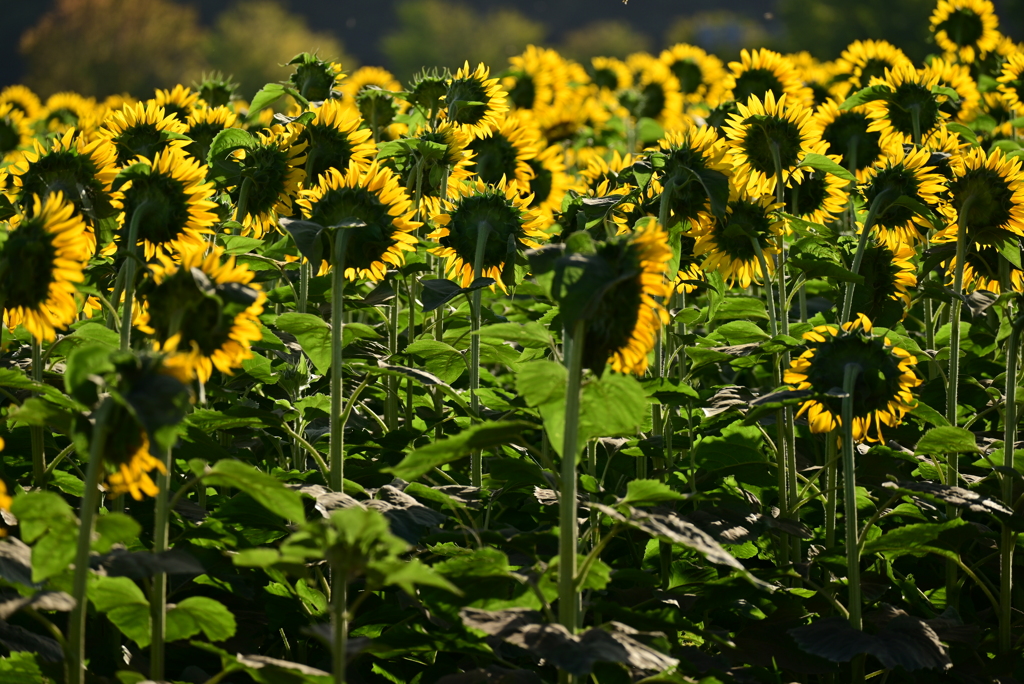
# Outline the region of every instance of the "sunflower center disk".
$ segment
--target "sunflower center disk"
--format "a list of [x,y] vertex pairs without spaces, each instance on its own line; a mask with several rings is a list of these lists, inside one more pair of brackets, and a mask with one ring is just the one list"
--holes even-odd
[[[845,369],[848,364],[857,364],[862,370],[857,376],[853,393],[853,411],[855,416],[862,417],[874,412],[886,410],[890,402],[898,399],[901,371],[892,356],[885,348],[883,340],[864,338],[858,335],[842,335],[818,346],[807,371],[808,381],[813,389],[820,392],[833,391],[843,386]],[[824,401],[836,416],[841,412],[841,399],[828,398]],[[873,373],[866,369],[874,369]]]
[[392,236],[394,227],[387,207],[371,192],[363,188],[341,188],[329,192],[316,203],[312,220],[324,226],[335,226],[355,218],[367,225],[356,228],[345,228],[349,233],[345,262],[346,268],[367,269],[373,264],[379,262],[384,254],[396,243]]
[[512,180],[516,178],[517,156],[516,149],[510,141],[501,134],[495,133],[492,137],[474,140],[469,147],[476,155],[474,159],[477,173],[483,182],[494,185],[500,182],[503,176],[508,180]]
[[775,163],[773,151],[773,144],[778,146],[779,159],[782,170],[790,169],[798,164],[801,141],[800,129],[790,121],[769,115],[758,115],[747,118],[743,123],[747,130],[743,142],[743,149],[753,169],[770,176],[775,173]]
[[49,235],[35,219],[28,222],[10,233],[4,250],[7,260],[3,273],[2,291],[6,293],[6,307],[10,309],[18,307],[37,308],[48,299],[50,286],[53,279],[54,261],[57,251]]
[[950,40],[960,46],[974,45],[984,35],[984,27],[981,17],[967,9],[958,9],[936,27],[938,30],[945,31]]
[[472,266],[475,258],[478,236],[482,226],[486,222],[489,227],[482,265],[483,270],[503,266],[509,254],[509,239],[514,239],[516,251],[525,248],[519,239],[520,227],[520,216],[514,208],[510,207],[502,196],[492,195],[476,195],[464,199],[459,206],[451,215],[450,235],[440,238],[440,245],[453,249],[464,262]]

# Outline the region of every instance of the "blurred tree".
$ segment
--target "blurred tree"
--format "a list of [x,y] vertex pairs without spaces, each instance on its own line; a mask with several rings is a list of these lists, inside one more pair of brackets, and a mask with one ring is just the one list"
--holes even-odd
[[483,62],[497,72],[504,68],[509,57],[519,53],[529,44],[541,42],[545,33],[544,26],[527,18],[516,10],[502,9],[483,15],[466,5],[445,0],[409,0],[398,5],[399,26],[397,30],[384,37],[380,46],[399,78],[407,79],[423,67],[443,66],[451,68],[460,67],[466,59],[473,65]]
[[28,63],[27,84],[44,96],[63,90],[74,90],[82,94],[100,97],[124,92],[150,97],[155,89],[189,81],[199,75],[204,66],[200,47],[204,39],[195,9],[166,0],[57,0],[55,7],[22,36],[20,48]]
[[672,23],[665,36],[666,43],[671,46],[677,43],[686,43],[698,46],[726,61],[738,58],[741,49],[746,48],[773,47],[774,39],[761,23],[747,15],[727,10],[715,10],[678,18]]
[[651,37],[620,21],[598,21],[567,33],[559,50],[565,56],[583,63],[596,56],[603,56],[623,58],[632,53],[651,50]]
[[303,17],[291,14],[276,0],[245,0],[230,7],[218,16],[214,29],[208,39],[206,54],[210,66],[232,76],[234,81],[240,84],[239,93],[248,99],[268,82],[282,81],[291,74],[292,67],[283,67],[300,52],[314,52],[323,59],[340,63],[345,71],[351,72],[357,65],[354,59],[345,53],[342,44],[333,34],[311,31]]
[[902,0],[898,3],[886,0],[779,0],[778,13],[785,27],[784,49],[791,51],[806,50],[819,59],[835,59],[849,43],[859,39],[883,39],[895,44],[913,60],[920,62],[924,56],[935,49],[929,42],[929,18],[936,5],[936,0]]

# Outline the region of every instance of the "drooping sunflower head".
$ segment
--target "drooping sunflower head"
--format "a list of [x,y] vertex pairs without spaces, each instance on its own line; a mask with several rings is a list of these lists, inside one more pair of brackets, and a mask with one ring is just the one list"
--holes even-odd
[[872,85],[886,85],[892,90],[885,98],[870,102],[866,106],[869,115],[873,120],[869,130],[881,132],[883,147],[896,144],[911,143],[918,144],[946,121],[950,116],[939,106],[948,99],[945,95],[932,93],[932,88],[939,85],[940,74],[926,69],[916,69],[911,65],[902,65],[893,69],[887,69],[883,78],[873,79]]
[[741,51],[740,61],[728,63],[729,71],[723,83],[723,98],[743,103],[753,96],[763,102],[771,92],[775,100],[780,100],[785,94],[792,103],[813,103],[813,94],[803,83],[798,72],[792,63],[781,54],[765,48],[761,48],[751,51],[745,49]]
[[[60,136],[52,139],[45,145],[35,140],[33,150],[18,154],[8,168],[12,186],[8,195],[28,212],[33,206],[32,197],[46,197],[54,193],[61,193],[92,229],[101,221],[116,216],[119,193],[113,191],[111,185],[117,173],[115,148],[111,141],[100,139],[89,143],[73,129]],[[95,248],[95,236],[91,235],[92,248]]]
[[[910,290],[917,285],[916,267],[913,262],[916,258],[916,252],[912,245],[901,243],[890,246],[881,241],[872,241],[864,250],[858,274],[864,278],[863,286],[855,288],[851,311],[858,314],[863,314],[880,325],[892,326],[904,319],[910,308]],[[857,240],[851,237],[841,238],[840,246],[847,259],[847,263],[852,263],[857,247]]]
[[312,102],[325,101],[331,98],[333,90],[338,87],[345,77],[340,64],[333,62],[322,60],[313,54],[303,52],[290,60],[289,65],[294,65],[295,69],[289,77],[289,82],[303,97]]
[[11,104],[13,109],[19,112],[28,120],[35,120],[39,115],[42,109],[42,104],[38,96],[30,89],[22,85],[12,85],[0,90],[0,105],[7,104]]
[[[369,86],[362,89],[356,97],[356,106],[363,120],[378,142],[395,137],[389,129],[394,124],[395,118],[400,112],[398,101],[388,92],[374,86]],[[404,129],[405,125],[399,126],[395,127]]]
[[809,348],[793,361],[784,376],[784,382],[795,385],[797,390],[812,390],[816,396],[802,404],[796,416],[806,415],[813,433],[829,432],[842,426],[842,400],[833,396],[842,390],[847,366],[853,364],[858,370],[853,389],[853,439],[858,442],[869,441],[883,441],[882,426],[896,427],[915,404],[913,389],[922,383],[913,370],[917,360],[903,349],[893,346],[888,339],[872,334],[872,322],[865,316],[859,313],[856,319],[839,327],[832,325],[818,326],[803,335]]
[[194,91],[189,87],[178,84],[171,89],[157,89],[153,101],[157,107],[162,107],[167,115],[176,117],[183,122],[187,121],[193,109],[198,103],[200,96],[199,92]]
[[[395,173],[389,168],[380,166],[375,162],[364,170],[352,161],[344,175],[336,169],[329,169],[316,186],[301,192],[302,196],[296,203],[301,209],[304,217],[330,230],[348,230],[345,263],[345,277],[350,280],[363,278],[375,281],[383,280],[389,266],[400,267],[404,262],[405,252],[414,251],[417,240],[413,232],[423,224],[414,220],[414,212],[411,199]],[[354,221],[364,224],[353,227],[343,226]]]
[[213,109],[229,105],[240,85],[232,81],[231,78],[218,71],[208,73],[204,72],[201,76],[199,83],[194,85],[206,107]]
[[691,222],[691,229],[701,231],[711,220],[711,200],[706,187],[713,182],[727,183],[732,169],[726,142],[712,126],[692,127],[684,132],[670,132],[659,143],[659,148],[666,158],[659,178],[665,191],[671,195],[665,199],[676,222]]
[[687,103],[716,102],[720,99],[725,73],[721,60],[696,46],[679,43],[661,52],[660,58],[668,67],[679,82],[680,92]]
[[308,183],[317,183],[331,167],[344,172],[353,161],[361,169],[368,168],[376,152],[371,136],[371,131],[360,127],[363,122],[358,110],[349,107],[337,100],[326,100],[322,106],[314,110],[315,118],[299,133],[298,142],[306,144],[306,168],[309,174]]
[[438,229],[426,237],[440,244],[430,252],[447,260],[446,269],[450,277],[467,287],[474,279],[474,267],[480,241],[485,240],[480,247],[480,276],[494,278],[504,290],[503,270],[514,265],[517,253],[527,248],[537,248],[546,237],[537,214],[527,209],[533,197],[521,194],[515,184],[508,184],[503,180],[494,186],[480,181],[465,183],[450,189],[449,198],[442,202],[442,212],[432,218]]
[[672,257],[672,250],[668,243],[668,234],[651,218],[638,223],[635,230],[599,245],[595,254],[587,257],[587,269],[593,269],[603,282],[612,284],[599,293],[600,298],[591,316],[587,317],[583,347],[583,366],[601,374],[607,364],[614,372],[642,375],[648,368],[648,355],[655,345],[659,329],[670,319],[664,304],[673,292],[666,266]]
[[912,64],[911,60],[898,48],[885,40],[857,40],[850,44],[842,53],[836,65],[839,80],[848,85],[839,96],[844,98],[853,92],[869,85],[874,78],[883,78],[886,70]]
[[84,282],[83,268],[90,255],[84,220],[72,203],[65,201],[62,193],[56,192],[44,198],[33,197],[31,213],[15,218],[16,228],[10,231],[0,253],[0,292],[6,297],[3,303],[5,323],[11,329],[21,323],[36,340],[41,342],[54,340],[58,329],[66,328],[76,319],[78,308],[74,298],[77,283]]
[[143,245],[146,258],[152,258],[160,251],[174,250],[178,252],[205,248],[204,234],[209,234],[217,219],[213,185],[205,181],[206,167],[176,148],[156,154],[152,161],[140,156],[135,163],[120,174],[122,198],[118,201],[125,216],[119,238],[124,243],[133,220],[137,221],[138,241]]
[[774,194],[780,171],[783,183],[788,183],[791,176],[800,174],[799,165],[816,141],[810,124],[811,110],[801,104],[789,102],[787,94],[777,100],[772,92],[768,92],[763,101],[752,94],[746,104],[738,103],[738,113],[731,116],[725,130],[732,152],[732,162],[740,181],[751,195]]
[[902,242],[915,246],[926,238],[930,223],[905,205],[890,204],[903,196],[927,205],[940,205],[940,195],[945,189],[945,180],[929,163],[932,154],[926,149],[900,146],[887,149],[882,159],[875,163],[866,175],[863,193],[868,206],[884,193],[884,197],[879,201],[887,205],[886,210],[878,212],[873,229],[878,231],[879,237],[892,248]]
[[4,162],[8,156],[19,148],[28,144],[31,137],[31,131],[25,117],[19,110],[15,109],[13,104],[9,102],[0,104],[0,163]]
[[[472,169],[473,153],[469,150],[470,136],[450,123],[442,123],[436,130],[421,129],[414,138],[430,144],[420,146],[414,160],[400,168],[403,183],[411,197],[419,195],[421,206],[421,216],[431,216],[441,211],[440,202],[446,191],[445,178],[446,171],[448,185],[457,185],[470,179],[473,174]],[[444,146],[442,150],[434,146]]]
[[226,129],[235,127],[237,122],[237,116],[232,109],[226,106],[208,107],[196,106],[187,117],[187,127],[185,135],[192,140],[184,149],[187,154],[201,163],[206,163],[209,150],[212,143],[217,134]]
[[473,171],[486,184],[495,185],[505,178],[512,184],[524,191],[528,190],[533,172],[528,162],[536,157],[544,147],[539,130],[527,113],[515,111],[496,118],[491,135],[484,137],[477,137],[469,143],[468,150],[473,153]]
[[[708,272],[717,270],[730,285],[738,284],[745,289],[753,282],[761,282],[774,271],[774,261],[770,256],[779,253],[784,223],[778,215],[783,205],[775,203],[770,195],[751,196],[739,193],[728,203],[725,217],[712,222],[697,239],[693,254],[704,257],[701,267]],[[763,272],[754,240],[765,257],[765,265],[769,274]]]
[[1015,52],[1009,56],[1003,65],[1001,73],[998,79],[999,85],[999,91],[1010,108],[1019,111],[1023,110],[1022,102],[1024,102],[1024,52]]
[[499,80],[490,78],[490,70],[482,62],[473,71],[467,61],[456,73],[449,82],[444,98],[445,113],[447,120],[464,132],[474,137],[485,137],[490,136],[499,116],[508,111],[507,92],[499,85]]
[[[258,132],[258,143],[248,149],[236,151],[235,155],[243,163],[243,177],[249,179],[243,218],[243,233],[259,237],[276,228],[278,214],[289,215],[293,214],[292,204],[305,177],[304,165],[306,160],[307,143],[299,139],[302,128],[292,124],[286,126],[276,125]],[[246,182],[242,181],[231,190],[231,198],[237,205]]]
[[117,164],[122,166],[138,156],[152,158],[158,153],[173,148],[184,148],[189,142],[184,136],[187,130],[186,123],[169,113],[151,101],[145,104],[126,105],[121,109],[108,115],[97,133],[99,137],[113,142],[117,151]]
[[993,4],[988,0],[940,0],[930,19],[930,27],[937,45],[946,52],[956,55],[962,62],[970,64],[996,48],[1001,37],[998,31],[998,21]]
[[237,264],[233,256],[225,256],[223,248],[215,245],[207,255],[205,249],[186,250],[177,260],[161,253],[157,263],[151,265],[152,280],[140,292],[147,306],[137,325],[139,329],[152,337],[154,349],[166,354],[165,364],[181,370],[185,377],[207,382],[215,369],[229,375],[252,355],[250,344],[262,338],[258,316],[262,313],[266,295],[252,280],[254,275],[246,266]]
[[115,498],[123,494],[128,494],[137,501],[143,500],[146,496],[156,497],[159,491],[150,474],[155,470],[165,474],[166,468],[162,461],[152,456],[149,450],[150,444],[148,436],[144,429],[139,429],[134,435],[135,439],[125,439],[117,432],[111,442],[111,448],[104,450],[104,458],[115,470],[107,475],[106,484],[111,497]]

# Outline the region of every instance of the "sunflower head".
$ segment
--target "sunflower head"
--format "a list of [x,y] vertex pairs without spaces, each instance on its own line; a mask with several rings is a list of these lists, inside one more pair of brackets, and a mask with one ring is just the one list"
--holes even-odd
[[1022,102],[1024,102],[1024,52],[1014,52],[1005,61],[998,79],[999,85],[999,91],[1010,108],[1019,111],[1023,109]]
[[700,230],[711,218],[711,200],[707,188],[712,187],[714,183],[727,184],[731,169],[726,142],[713,127],[706,126],[698,128],[690,128],[685,133],[671,132],[659,142],[660,151],[665,155],[664,165],[661,170],[660,180],[665,192],[670,194],[665,200],[676,221],[689,221],[693,229]]
[[842,53],[836,65],[839,79],[849,85],[843,89],[842,97],[846,96],[850,90],[858,90],[870,84],[873,78],[883,78],[886,70],[905,65],[912,65],[911,60],[898,48],[885,40],[858,40],[850,44]]
[[356,97],[356,105],[366,124],[373,132],[381,132],[393,123],[395,116],[400,112],[394,97],[388,92],[376,87],[366,87]]
[[186,121],[200,98],[200,94],[188,87],[178,84],[172,90],[157,89],[152,102],[163,109],[168,116],[175,116],[181,121]]
[[768,49],[762,48],[753,51],[741,50],[740,61],[729,63],[729,72],[723,83],[724,97],[741,102],[746,102],[751,96],[764,101],[770,92],[776,100],[787,94],[791,102],[800,103],[813,101],[811,90],[805,87],[793,63],[783,55]]
[[30,89],[22,85],[12,85],[0,90],[0,105],[7,104],[11,104],[13,109],[29,120],[33,120],[37,118],[42,109],[42,104],[38,96]]
[[201,99],[208,108],[215,108],[229,105],[240,85],[232,81],[230,76],[225,76],[220,70],[209,73],[204,72],[201,76],[200,81],[194,85]]
[[0,103],[0,162],[4,161],[8,155],[29,142],[31,133],[29,126],[24,116],[19,110],[15,109],[13,103]]
[[945,180],[928,163],[932,154],[924,148],[915,150],[900,145],[887,150],[882,159],[875,163],[866,176],[863,193],[869,205],[881,196],[881,202],[889,201],[886,209],[878,213],[873,227],[887,244],[894,246],[900,241],[915,245],[925,239],[930,223],[906,205],[890,204],[903,195],[923,204],[935,206],[940,204],[940,195],[945,189]]
[[376,148],[371,139],[371,130],[360,127],[363,121],[358,111],[337,100],[328,100],[314,110],[315,117],[300,133],[297,140],[300,144],[306,143],[306,168],[310,175],[308,182],[318,182],[331,167],[343,172],[353,162],[363,170],[369,166],[376,152]]
[[415,152],[408,156],[394,160],[406,188],[411,197],[419,196],[421,205],[421,216],[437,214],[440,210],[440,202],[446,191],[445,178],[447,172],[447,184],[454,186],[466,181],[473,175],[471,170],[473,154],[468,148],[471,141],[470,136],[446,121],[435,129],[420,129],[414,139],[420,141]]
[[912,370],[917,360],[904,350],[891,344],[888,339],[872,334],[872,322],[865,316],[859,313],[855,320],[840,327],[832,325],[818,326],[803,335],[809,349],[792,361],[784,376],[784,382],[795,385],[797,390],[811,390],[815,397],[802,404],[797,416],[806,415],[812,432],[821,433],[841,427],[842,400],[836,396],[842,391],[847,365],[854,365],[858,370],[853,390],[853,437],[855,441],[883,441],[882,426],[895,427],[914,406],[913,388],[922,383]]
[[940,74],[927,69],[915,69],[912,64],[904,64],[892,69],[887,69],[883,78],[873,80],[872,85],[885,85],[891,90],[884,98],[870,102],[865,107],[874,121],[869,130],[882,132],[882,147],[909,142],[918,144],[942,125],[949,116],[941,107],[948,97],[931,92],[932,88],[939,85]]
[[[702,266],[706,272],[718,270],[727,282],[746,288],[753,282],[764,282],[764,278],[774,270],[774,262],[771,256],[780,252],[779,243],[783,229],[783,221],[777,216],[782,204],[776,204],[770,195],[751,196],[739,193],[728,203],[725,216],[711,223],[698,238],[694,251],[695,255],[704,257]],[[770,273],[764,274],[754,244],[755,239],[765,258],[765,265]]]
[[998,21],[993,4],[988,0],[940,0],[930,19],[931,30],[937,45],[948,53],[954,54],[964,63],[972,63],[997,47],[1001,36],[998,31]]
[[[848,204],[849,197],[846,191],[848,183],[843,178],[822,170],[809,169],[801,176],[792,178],[784,193],[785,211],[810,222],[822,224],[835,220]],[[841,159],[836,155],[832,155],[830,159],[838,163]],[[819,142],[818,153],[822,153],[824,145]]]
[[295,70],[289,77],[289,82],[304,97],[309,101],[325,101],[332,97],[332,89],[344,78],[340,65],[336,63],[322,60],[314,54],[304,52],[295,56],[288,64],[294,65]]
[[[881,241],[874,241],[866,246],[858,272],[864,279],[863,286],[855,288],[851,312],[863,314],[879,325],[893,326],[904,319],[910,307],[910,292],[917,284],[916,267],[914,263],[916,252],[912,246],[901,242],[890,246]],[[853,261],[858,241],[852,237],[842,237],[839,245],[849,264]]]
[[206,163],[209,150],[214,138],[223,130],[235,127],[237,120],[237,116],[228,106],[206,107],[197,106],[193,108],[187,119],[187,128],[185,135],[192,140],[184,149],[187,154],[201,163]]
[[473,155],[474,171],[484,183],[495,185],[504,178],[524,191],[528,189],[533,173],[528,163],[538,155],[543,145],[540,133],[532,120],[527,115],[520,112],[511,112],[496,119],[492,133],[486,137],[478,137],[470,142],[468,149]]
[[696,46],[684,44],[677,44],[663,51],[659,58],[666,64],[679,83],[680,91],[687,102],[716,102],[719,98],[725,72],[721,60]]
[[12,328],[21,323],[39,342],[55,340],[57,329],[65,328],[75,320],[78,308],[74,298],[77,283],[84,282],[83,268],[90,254],[84,221],[72,203],[65,201],[62,193],[58,191],[45,197],[33,196],[31,214],[15,217],[16,227],[7,235],[0,252],[0,293],[7,325]]
[[[244,232],[260,237],[275,227],[278,214],[289,215],[293,214],[292,203],[305,176],[303,165],[306,160],[307,143],[299,139],[302,127],[292,124],[286,126],[276,125],[258,132],[257,144],[234,153],[241,161],[243,178],[250,180],[243,219]],[[245,183],[244,179],[231,190],[231,199],[237,204],[241,198],[241,191]]]
[[489,137],[497,121],[497,117],[508,111],[507,94],[501,87],[498,80],[489,78],[489,69],[481,63],[472,71],[467,61],[450,80],[444,98],[444,103],[447,120],[473,137]]
[[447,273],[467,287],[474,279],[474,267],[479,244],[482,239],[480,276],[493,278],[504,288],[506,271],[514,265],[518,253],[527,248],[535,248],[547,237],[536,214],[528,209],[532,196],[523,196],[514,184],[508,184],[502,179],[497,185],[490,185],[481,181],[465,183],[450,189],[450,198],[442,201],[442,212],[433,217],[438,229],[426,237],[440,244],[430,252],[447,260]]
[[404,253],[415,249],[417,242],[414,232],[422,224],[414,220],[412,203],[398,176],[389,168],[373,163],[364,170],[352,162],[344,175],[335,169],[330,169],[316,186],[302,192],[302,197],[297,202],[305,217],[331,231],[344,230],[348,232],[345,259],[345,276],[350,280],[364,278],[376,281],[383,280],[389,266],[398,267],[404,263]]
[[843,165],[856,175],[859,180],[863,180],[865,173],[879,158],[882,153],[881,132],[874,130],[869,130],[872,120],[863,106],[841,111],[836,100],[828,99],[817,107],[810,123],[810,127],[813,135],[826,143],[827,153],[840,156]]
[[445,70],[434,68],[429,70],[425,69],[414,76],[409,88],[408,100],[411,104],[420,108],[430,115],[441,107],[441,102],[445,97],[448,90],[448,85],[451,75]]
[[117,151],[117,164],[122,166],[138,156],[151,158],[159,152],[172,148],[184,148],[190,141],[184,136],[187,129],[184,121],[168,113],[153,101],[144,104],[126,105],[121,109],[107,116],[98,132],[99,137],[113,142]]
[[593,84],[603,91],[614,93],[630,88],[633,83],[632,73],[626,63],[613,57],[594,57],[588,70]]

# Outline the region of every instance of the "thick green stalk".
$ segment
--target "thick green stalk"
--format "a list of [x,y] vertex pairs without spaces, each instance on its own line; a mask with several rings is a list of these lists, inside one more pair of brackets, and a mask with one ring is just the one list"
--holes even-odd
[[[860,555],[853,432],[853,396],[856,378],[861,370],[858,364],[848,363],[844,370],[842,410],[842,420],[843,446],[842,450],[844,491],[844,519],[846,539],[849,620],[852,628],[862,630],[862,602],[860,580]],[[864,656],[858,656],[852,663],[853,670],[851,681],[855,684],[864,684]]]
[[825,549],[832,549],[835,545],[836,520],[837,510],[838,462],[836,456],[838,435],[835,429],[825,434],[826,444],[825,466],[826,472],[825,528]]
[[[479,417],[480,406],[478,394],[479,386],[480,354],[480,336],[478,332],[480,328],[482,301],[482,289],[476,289],[472,294],[471,300],[470,373],[470,390],[471,407],[474,417]],[[474,275],[474,280],[481,278],[483,274],[485,252],[491,229],[490,223],[483,221],[478,225],[476,247],[473,265]],[[471,455],[471,484],[475,487],[482,487],[482,451],[474,450]]]
[[[167,573],[158,572],[153,576],[150,600],[151,611],[152,637],[150,652],[150,679],[161,682],[164,678],[165,662],[165,643],[167,608],[166,602],[167,594]],[[158,492],[155,503],[155,516],[153,554],[160,554],[168,550],[170,506],[169,508],[169,491],[171,479],[171,469],[173,465],[170,448],[164,451],[162,459],[166,472],[159,474],[157,480]]]
[[561,489],[559,498],[560,518],[559,557],[559,621],[571,634],[575,634],[578,625],[579,597],[574,585],[577,566],[578,527],[576,462],[578,455],[578,434],[583,348],[585,333],[585,321],[577,321],[571,331],[566,330],[568,349],[566,355],[568,370],[568,381],[565,399],[565,421],[563,439],[561,477]]
[[[32,426],[30,430],[33,470],[33,478],[35,486],[39,488],[45,488],[47,470],[45,459],[45,434],[43,426]],[[43,366],[40,342],[34,338],[31,345],[32,378],[36,383],[41,383],[43,379]]]
[[137,268],[137,248],[139,225],[143,216],[148,209],[148,203],[144,202],[133,211],[126,243],[127,256],[123,268],[125,276],[124,283],[124,304],[122,310],[122,315],[120,333],[120,351],[126,351],[130,348],[132,327],[135,284]]
[[[408,312],[407,345],[412,343],[415,339],[416,303],[416,291],[418,281],[415,274],[408,275]],[[413,407],[414,401],[414,381],[410,378],[407,382],[406,404],[405,409],[407,426],[411,426],[413,421],[414,415]]]
[[297,305],[297,313],[307,313],[309,286],[312,266],[308,259],[303,256],[300,260],[299,287]]
[[347,575],[342,568],[334,568],[331,573],[332,615],[333,637],[332,651],[334,684],[345,684],[346,680],[349,615],[347,601],[348,590]]
[[[387,397],[385,403],[385,421],[389,431],[397,430],[398,416],[398,403],[399,379],[395,376],[387,376]],[[398,352],[398,333],[400,306],[400,298],[396,290],[392,305],[389,307],[388,344],[389,357],[394,358]]]
[[238,224],[243,224],[248,208],[248,199],[253,182],[250,177],[244,177],[239,193],[239,199],[236,207],[235,220]]
[[765,256],[757,237],[751,236],[750,241],[761,269],[762,276],[767,293],[767,306],[769,318],[770,332],[773,338],[779,334],[778,321],[770,277]]
[[90,444],[90,452],[79,516],[80,526],[76,552],[72,590],[75,606],[71,612],[68,625],[67,660],[68,684],[85,684],[85,625],[87,614],[87,587],[89,572],[89,557],[95,518],[99,501],[99,484],[102,470],[104,446],[108,431],[107,421],[114,402],[109,398],[104,400],[96,413],[96,419]]
[[[883,206],[883,202],[887,200],[895,191],[887,189],[875,197],[869,209],[859,240],[853,263],[850,270],[854,275],[858,274],[871,230],[878,215],[887,209],[888,205]],[[855,282],[848,282],[846,286],[841,323],[849,321],[852,310]]]
[[331,352],[332,357],[331,370],[331,405],[329,450],[330,464],[330,484],[332,491],[343,492],[344,456],[344,423],[342,419],[343,381],[343,346],[345,267],[347,246],[350,234],[348,229],[340,228],[335,230],[333,237],[332,253]]
[[[1006,395],[1004,413],[1004,453],[1003,466],[1008,469],[1014,468],[1014,448],[1018,418],[1016,412],[1016,379],[1018,371],[1020,344],[1020,327],[1013,324],[1013,309],[1008,309],[1008,315],[1011,321],[1011,331],[1007,341],[1006,362]],[[1013,645],[1012,636],[1012,576],[1016,534],[1009,525],[1003,524],[1001,534],[1000,557],[1000,604],[999,627],[999,649],[1001,653],[1010,653]],[[1005,504],[1013,509],[1013,478],[1003,474],[1002,479],[1002,497]]]

